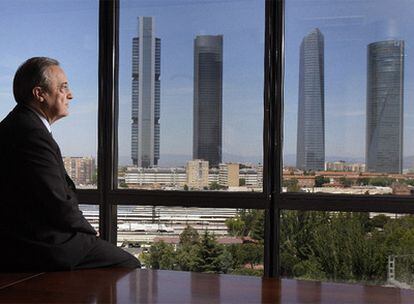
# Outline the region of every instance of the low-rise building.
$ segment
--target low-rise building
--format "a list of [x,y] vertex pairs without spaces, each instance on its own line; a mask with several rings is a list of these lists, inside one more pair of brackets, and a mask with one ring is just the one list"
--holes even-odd
[[243,180],[244,185],[248,187],[257,188],[262,188],[263,182],[263,173],[262,168],[260,165],[259,167],[253,168],[241,168],[239,171],[239,180]]
[[187,162],[186,172],[187,176],[187,186],[191,189],[203,190],[203,189],[208,187],[209,183],[209,162],[207,161],[196,159],[198,160],[192,160]]
[[162,186],[183,186],[187,181],[186,171],[185,168],[153,168],[131,167],[127,167],[124,176],[125,182],[129,187],[134,188],[148,188],[148,187],[156,189]]
[[351,163],[341,160],[339,161],[329,162],[325,162],[325,170],[328,171],[334,171],[353,172],[365,172],[365,164],[361,163]]
[[240,183],[239,180],[239,164],[237,163],[223,163],[219,165],[219,184],[223,186],[230,187],[238,187]]

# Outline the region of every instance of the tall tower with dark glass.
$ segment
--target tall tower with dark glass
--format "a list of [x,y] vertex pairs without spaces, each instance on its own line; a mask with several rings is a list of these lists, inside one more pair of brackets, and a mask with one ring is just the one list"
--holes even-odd
[[325,130],[324,107],[324,38],[319,29],[314,29],[304,38],[301,44],[300,49],[299,84],[298,115],[297,142],[296,164],[297,168],[308,171],[324,170],[325,154]]
[[390,40],[372,43],[368,45],[367,54],[367,86],[366,129],[366,160],[367,170],[371,172],[401,173],[403,164],[403,116],[404,74],[404,41],[400,40]]
[[217,166],[222,160],[222,85],[223,63],[223,35],[212,36],[207,34],[202,36],[197,36],[194,41],[194,95],[193,118],[193,159],[202,159],[208,161],[210,166]]
[[139,167],[150,167],[157,165],[160,155],[160,126],[159,122],[160,116],[160,61],[161,43],[160,39],[154,36],[154,21],[152,17],[139,17],[138,37],[133,38],[132,57],[132,118],[131,141],[131,155],[133,164]]

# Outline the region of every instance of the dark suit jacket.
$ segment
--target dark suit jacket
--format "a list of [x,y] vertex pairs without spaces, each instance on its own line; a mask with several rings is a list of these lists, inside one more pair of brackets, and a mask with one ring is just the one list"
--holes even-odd
[[71,269],[83,258],[96,242],[96,232],[84,217],[78,207],[78,202],[73,182],[66,173],[59,148],[57,144],[39,117],[30,109],[23,105],[17,105],[0,124],[0,271],[51,270],[64,270]]

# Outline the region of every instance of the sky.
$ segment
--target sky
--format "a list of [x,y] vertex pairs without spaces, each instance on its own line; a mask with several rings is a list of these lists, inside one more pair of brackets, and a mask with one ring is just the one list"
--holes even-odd
[[164,154],[185,155],[192,158],[193,86],[194,38],[198,35],[223,35],[223,153],[260,158],[262,153],[263,107],[263,64],[264,42],[264,1],[174,1],[170,0],[156,1],[121,1],[120,22],[120,126],[119,139],[120,155],[130,155],[131,67],[132,38],[138,35],[138,16],[153,16],[155,25],[155,36],[161,39],[161,109],[160,130],[161,152],[160,163],[162,163]]
[[[119,155],[127,160],[130,155],[131,68],[132,38],[138,35],[138,16],[153,16],[155,20],[155,35],[161,39],[161,164],[165,155],[192,155],[193,76],[193,41],[196,35],[223,35],[223,154],[262,160],[263,105],[264,0],[146,0],[142,1],[121,1],[120,22],[119,103]],[[326,155],[347,158],[363,158],[365,149],[366,63],[366,46],[371,42],[389,39],[405,39],[404,144],[404,156],[414,155],[414,144],[411,139],[414,111],[412,82],[414,78],[411,39],[414,35],[414,25],[411,17],[414,11],[414,2],[410,0],[377,0],[373,1],[335,0],[286,0],[284,154],[288,156],[296,153],[296,140],[299,48],[302,38],[317,26],[323,34],[325,41],[325,134]],[[65,156],[96,156],[97,134],[98,2],[93,0],[47,1],[18,1],[0,1],[0,35],[2,39],[0,62],[0,119],[13,109],[12,80],[15,69],[26,59],[33,56],[49,56],[58,59],[65,70],[75,97],[71,103],[69,116],[53,125],[52,130]]]
[[336,0],[322,1],[294,1],[286,1],[286,19],[285,106],[285,131],[284,154],[296,154],[296,144],[298,93],[299,47],[302,40],[313,28],[319,28],[324,36],[325,50],[325,138],[326,156],[339,156],[350,158],[364,158],[365,152],[365,129],[367,66],[367,45],[372,42],[393,39],[401,39],[405,41],[405,76],[404,117],[404,156],[414,155],[414,144],[411,138],[414,130],[413,117],[414,117],[413,88],[410,84],[413,82],[413,55],[412,38],[414,34],[412,15],[414,11],[414,1],[388,1],[383,0],[367,1],[340,1]]
[[12,82],[14,74],[20,64],[30,57],[39,56],[46,56],[58,59],[67,75],[74,98],[70,105],[70,115],[52,125],[52,131],[56,140],[59,144],[64,155],[96,156],[97,138],[97,84],[98,60],[97,56],[98,10],[98,5],[96,1],[87,0],[55,1],[36,1],[36,5],[31,0],[25,1],[20,0],[8,1],[0,0],[0,35],[2,43],[0,54],[0,119],[6,116],[9,111],[15,106],[12,90]]

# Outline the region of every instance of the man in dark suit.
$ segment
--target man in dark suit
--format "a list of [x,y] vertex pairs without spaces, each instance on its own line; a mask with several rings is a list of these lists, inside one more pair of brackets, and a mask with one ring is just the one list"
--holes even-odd
[[0,241],[1,245],[0,256],[0,271],[53,271],[115,266],[134,268],[140,267],[139,261],[128,253],[105,241],[98,238],[94,229],[84,217],[79,209],[75,186],[65,171],[59,147],[51,135],[50,125],[59,119],[68,115],[68,103],[73,97],[68,85],[66,75],[56,60],[43,57],[36,57],[28,60],[19,67],[13,80],[13,91],[17,105],[0,124]]

